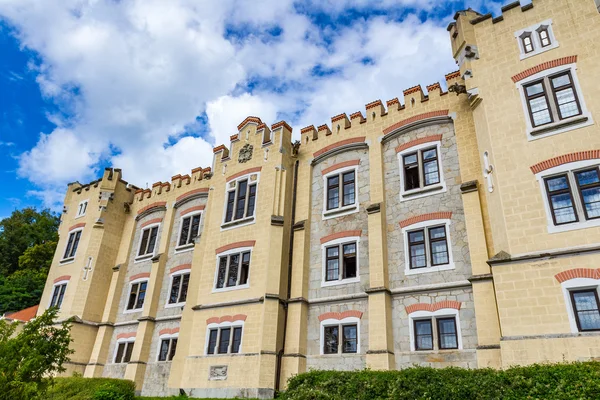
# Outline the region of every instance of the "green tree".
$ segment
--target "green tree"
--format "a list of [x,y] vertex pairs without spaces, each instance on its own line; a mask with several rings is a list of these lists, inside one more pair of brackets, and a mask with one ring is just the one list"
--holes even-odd
[[[35,246],[58,241],[58,233],[59,217],[48,210],[44,210],[40,212],[33,208],[27,208],[15,211],[8,217],[0,221],[0,274],[6,277],[19,269],[19,259],[26,251],[26,250]],[[48,249],[46,246],[34,251],[36,253],[47,253]],[[43,263],[45,266],[50,264]],[[44,267],[40,264],[40,268]]]
[[18,323],[9,323],[4,320],[0,320],[0,389],[0,400],[29,399],[43,399],[48,386],[52,383],[52,376],[57,373],[66,371],[63,364],[69,360],[69,355],[74,352],[68,348],[71,341],[70,334],[70,322],[56,323],[57,310],[53,308],[48,310],[42,315],[23,325],[21,330],[17,333]]
[[5,278],[0,275],[0,315],[6,312],[20,310],[38,304],[42,294],[47,276],[47,270],[24,269],[16,272]]

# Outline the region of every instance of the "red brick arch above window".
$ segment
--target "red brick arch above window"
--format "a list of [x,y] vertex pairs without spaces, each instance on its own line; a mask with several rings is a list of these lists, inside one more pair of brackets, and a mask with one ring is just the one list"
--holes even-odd
[[61,276],[57,277],[59,278],[54,279],[53,283],[56,283],[62,281],[69,281],[71,277],[70,275],[65,275]]
[[215,250],[215,254],[218,254],[232,249],[246,247],[253,247],[257,241],[253,240],[248,240],[250,241],[244,241],[232,243],[220,247]]
[[125,339],[134,338],[136,337],[136,332],[131,332],[129,333],[121,333],[116,336],[117,340],[121,339]]
[[246,315],[242,314],[237,314],[232,316],[228,315],[223,316],[219,317],[212,317],[207,319],[205,323],[210,324],[214,323],[219,324],[225,322],[227,322],[246,321],[247,317]]
[[362,319],[363,312],[356,310],[347,310],[349,311],[339,312],[329,312],[319,315],[318,319],[321,322],[328,319],[340,320],[351,317]]
[[162,218],[156,218],[147,221],[141,224],[140,228],[144,228],[147,226],[154,224],[160,223],[162,222]]
[[439,110],[420,114],[414,116],[397,122],[383,130],[383,134],[386,135],[402,127],[418,121],[436,117],[448,116],[449,110]]
[[131,281],[133,281],[137,279],[148,278],[150,277],[150,273],[139,273],[134,275],[133,275],[128,279]]
[[159,336],[166,335],[170,335],[174,334],[179,333],[180,329],[181,328],[178,327],[174,328],[166,328],[159,331]]
[[201,211],[205,209],[205,207],[204,205],[200,205],[198,206],[191,207],[187,209],[186,209],[181,212],[181,216],[197,211]]
[[414,224],[430,220],[447,219],[451,219],[452,212],[433,212],[435,213],[430,213],[412,217],[404,220],[400,222],[401,229]]
[[528,77],[536,74],[543,71],[560,66],[570,64],[577,62],[577,55],[561,58],[543,63],[536,66],[528,69],[516,75],[511,78],[514,83],[518,82]]
[[226,182],[230,182],[232,180],[237,178],[248,174],[260,172],[262,168],[263,167],[253,167],[255,168],[250,168],[239,172],[227,177]]
[[410,148],[421,144],[433,142],[437,142],[441,141],[442,137],[441,133],[438,135],[434,135],[416,139],[400,145],[396,147],[396,153],[398,153],[405,150]]
[[564,282],[572,279],[581,278],[600,279],[600,269],[576,268],[561,272],[555,275],[555,277],[560,284]]
[[461,306],[461,302],[449,300],[438,302],[433,304],[421,303],[413,304],[406,307],[407,314],[411,314],[417,311],[423,311],[434,312],[439,310],[448,308],[453,309],[460,310]]
[[333,165],[322,170],[322,175],[325,175],[336,170],[352,166],[356,166],[360,164],[360,160],[351,160],[349,161],[341,162]]
[[86,224],[84,223],[79,223],[74,225],[69,228],[69,231],[75,230],[76,229],[85,227]]
[[171,274],[172,274],[179,271],[191,269],[191,264],[181,264],[181,265],[171,268],[170,273]]
[[362,230],[352,230],[350,231],[345,231],[339,232],[325,236],[320,239],[320,243],[323,244],[331,241],[334,240],[346,237],[360,237],[362,232]]
[[590,150],[584,151],[571,153],[552,158],[533,165],[530,167],[531,171],[535,174],[551,168],[565,164],[579,161],[583,161],[595,159],[600,159],[600,150]]

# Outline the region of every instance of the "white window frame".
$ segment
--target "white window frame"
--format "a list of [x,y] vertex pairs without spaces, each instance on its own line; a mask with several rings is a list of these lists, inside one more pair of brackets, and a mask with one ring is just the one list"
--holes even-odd
[[[322,177],[323,181],[323,196],[322,219],[325,220],[355,213],[359,211],[358,190],[358,166],[350,166],[337,169],[328,173]],[[343,198],[343,188],[340,193],[341,195],[339,199],[339,207],[327,211],[328,197],[328,187],[327,182],[328,178],[337,175],[340,177],[340,183],[343,174],[354,170],[354,190],[355,195],[354,204],[342,206]],[[341,183],[342,189],[343,187],[343,183]]]
[[130,337],[132,338],[128,338],[118,339],[115,343],[115,347],[112,359],[112,363],[116,365],[120,365],[121,364],[125,365],[129,362],[115,362],[116,358],[118,352],[119,344],[124,343],[135,343],[135,337]]
[[[145,282],[147,283],[146,290],[146,294],[147,294],[149,287],[149,278],[145,277],[141,278],[140,278],[130,281],[128,286],[128,290],[126,296],[126,301],[125,301],[123,314],[128,314],[133,313],[140,312],[143,310],[144,306],[146,303],[146,296],[144,299],[144,303],[141,308],[134,308],[130,310],[127,309],[127,304],[128,306],[130,296],[131,294],[132,286],[137,283]],[[136,304],[137,302],[137,296],[136,298]]]
[[[156,356],[156,362],[165,363],[174,361],[172,360],[168,360],[168,352],[167,355],[167,360],[159,360],[162,343],[163,340],[172,339],[178,339],[179,335],[178,331],[177,333],[160,335],[159,337]],[[169,351],[170,349],[170,344],[169,346]]]
[[[516,86],[519,92],[526,125],[527,140],[531,141],[562,133],[592,125],[594,123],[590,112],[588,111],[580,84],[577,75],[577,67],[575,63],[571,63],[539,72],[516,83]],[[561,73],[562,72],[570,72],[581,109],[581,114],[575,116],[538,127],[533,127],[528,107],[527,98],[524,87],[528,84],[546,77]],[[577,124],[567,126],[532,136],[532,132],[544,128],[551,128],[554,126],[561,126],[571,120],[578,119],[588,117],[587,121]],[[550,98],[551,94],[551,88],[544,87],[549,97],[548,101],[554,102],[554,98]]]
[[[167,295],[165,304],[165,308],[170,308],[181,307],[185,305],[187,300],[186,296],[186,301],[182,302],[174,303],[170,304],[169,301],[171,291],[174,277],[179,275],[190,274],[190,281],[191,279],[191,269],[182,269],[184,270],[177,271],[171,274],[170,275],[170,276]],[[189,282],[188,285],[188,295],[190,294],[189,289]]]
[[[68,232],[68,236],[62,254],[63,258],[61,258],[60,263],[63,264],[73,263],[77,255],[79,249],[79,245],[83,236],[82,232],[84,228],[82,226],[81,228],[77,228],[72,230]],[[81,232],[80,237],[77,248],[74,255],[72,257],[68,257],[64,258],[65,253],[67,249],[69,243],[69,239],[72,234],[76,234],[76,232]]]
[[[239,247],[237,248],[231,249],[220,253],[216,255],[216,264],[213,284],[212,289],[212,293],[225,292],[235,290],[240,290],[250,288],[252,263],[253,247]],[[219,268],[219,262],[220,258],[232,254],[248,252],[250,252],[250,262],[248,274],[248,280],[246,284],[229,287],[225,286],[222,288],[216,288],[217,283]],[[227,281],[228,270],[227,268],[225,280]],[[238,270],[238,280],[240,274]]]
[[570,292],[574,290],[578,290],[593,289],[597,291],[600,296],[600,280],[589,278],[576,278],[565,281],[561,283],[561,288],[563,292],[568,317],[571,331],[573,333],[586,333],[586,331],[579,331],[577,324],[571,297]]
[[[244,335],[245,327],[245,321],[235,321],[233,322],[225,321],[220,323],[212,323],[207,325],[205,338],[204,355],[210,357],[217,357],[230,356],[234,355],[243,354]],[[208,354],[208,348],[210,335],[210,331],[213,329],[229,328],[227,327],[231,328],[230,341],[227,353],[219,354],[218,349],[220,342],[220,331],[217,335],[217,341],[214,354]],[[233,345],[233,334],[234,328],[239,328],[237,327],[242,327],[242,331],[240,345],[238,353],[231,353],[231,349]]]
[[56,288],[58,286],[66,285],[64,294],[61,303],[57,308],[60,310],[65,296],[66,298],[66,291],[68,287],[69,281],[70,280],[62,280],[53,284],[52,289],[48,303],[48,308],[52,307],[51,302],[52,304],[53,295]]
[[[552,23],[553,23],[552,19],[548,19],[541,22],[523,29],[514,32],[514,36],[517,40],[520,53],[520,61],[542,53],[559,47],[559,42],[557,41],[553,31]],[[542,45],[538,30],[541,26],[546,26],[550,43],[547,47],[542,47]],[[530,33],[532,41],[533,51],[526,53],[521,36],[525,33]]]
[[[403,235],[405,259],[405,275],[407,276],[428,273],[450,270],[456,269],[453,257],[453,252],[450,227],[452,222],[451,219],[438,219],[434,220],[429,220],[413,224],[400,229]],[[429,240],[428,228],[433,228],[441,225],[445,226],[448,251],[448,264],[436,266],[431,266],[431,254]],[[425,242],[427,258],[427,263],[428,267],[424,267],[416,269],[410,269],[410,260],[409,239],[408,234],[413,231],[425,229]]]
[[[75,218],[76,219],[82,217],[86,215],[87,208],[89,204],[89,199],[87,199],[82,201],[81,201],[78,206],[77,211]],[[83,212],[81,212],[82,206],[83,204],[84,208],[83,206]]]
[[[153,223],[143,227],[140,230],[138,241],[136,248],[134,263],[142,262],[154,257],[156,254],[157,248],[160,244],[161,226],[161,222],[156,222],[158,223]],[[145,231],[154,227],[157,227],[157,232],[156,243],[155,241],[153,252],[148,254],[140,255],[139,254],[144,232]],[[150,233],[149,236],[150,239]]]
[[[259,191],[260,181],[260,172],[252,172],[231,180],[225,183],[225,187],[224,204],[221,223],[221,231],[232,229],[253,224],[255,223],[258,210]],[[247,179],[249,184],[252,175],[256,175],[256,180],[251,183],[256,185],[256,190],[254,212],[252,216],[248,217],[244,217],[236,220],[232,216],[232,220],[228,222],[225,221],[227,209],[228,192],[233,191],[237,192],[238,182]],[[237,195],[236,197],[233,209],[233,215],[235,215],[237,200]],[[235,181],[235,186],[232,190],[229,186]],[[246,212],[248,203],[246,198]]]
[[[189,251],[193,251],[195,243],[194,242],[183,245],[179,245],[183,224],[183,219],[193,217],[200,214],[199,228],[197,237],[201,236],[200,235],[203,219],[203,210],[198,210],[200,211],[195,211],[181,216],[180,218],[179,231],[177,235],[175,250],[175,254]],[[191,228],[191,222],[190,224],[190,230]]]
[[[535,175],[539,185],[546,214],[547,224],[547,230],[550,234],[570,231],[600,226],[600,218],[590,220],[586,220],[583,208],[583,204],[580,198],[579,191],[574,176],[573,172],[595,166],[600,166],[600,159],[591,159],[593,160],[578,161],[561,165],[542,171]],[[557,175],[563,174],[567,173],[574,203],[575,209],[580,221],[562,225],[554,225],[551,208],[549,202],[548,196],[545,185],[545,179]]]
[[[361,339],[361,319],[356,317],[347,317],[340,320],[336,319],[328,319],[321,321],[320,326],[320,355],[325,356],[330,356],[334,357],[343,356],[361,356],[361,347],[360,343]],[[324,333],[325,327],[332,326],[341,326],[344,325],[357,325],[357,353],[344,353],[340,350],[343,345],[342,332],[339,332],[338,341],[338,352],[334,354],[324,354]]]
[[[328,287],[356,283],[360,282],[360,261],[359,263],[360,255],[360,236],[353,236],[349,237],[345,237],[329,241],[321,244],[321,254],[322,276],[321,287]],[[356,264],[357,276],[354,278],[340,279],[336,281],[326,281],[327,256],[326,251],[327,247],[335,246],[336,245],[348,244],[351,243],[356,243]],[[340,271],[344,265],[340,265]]]
[[[463,349],[462,336],[461,332],[459,310],[448,308],[444,308],[433,312],[429,311],[417,311],[413,312],[408,315],[409,321],[409,331],[411,351],[421,353],[445,351],[458,351]],[[458,349],[439,349],[439,334],[437,331],[437,318],[451,318],[455,318]],[[432,350],[416,350],[414,323],[415,320],[423,320],[426,319],[432,319],[432,333],[434,346]]]
[[[446,181],[445,181],[441,147],[441,141],[436,141],[419,144],[403,150],[397,154],[400,176],[400,202],[408,201],[424,197],[441,194],[447,191]],[[405,188],[404,163],[403,157],[408,154],[417,152],[418,154],[423,150],[434,147],[436,148],[437,154],[438,170],[440,178],[440,183],[406,191]],[[419,170],[419,174],[421,174],[422,170]]]

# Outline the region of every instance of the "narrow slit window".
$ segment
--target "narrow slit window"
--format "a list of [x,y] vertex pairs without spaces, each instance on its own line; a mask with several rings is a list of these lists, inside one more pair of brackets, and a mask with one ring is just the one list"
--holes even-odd
[[531,53],[534,49],[531,32],[527,32],[521,36],[522,43],[523,47],[525,53]]
[[541,26],[537,31],[539,36],[540,42],[542,47],[546,47],[550,45],[551,43],[548,28],[547,26]]
[[600,180],[598,167],[576,172],[575,174],[581,200],[583,204],[583,208],[586,219],[595,219],[600,217]]

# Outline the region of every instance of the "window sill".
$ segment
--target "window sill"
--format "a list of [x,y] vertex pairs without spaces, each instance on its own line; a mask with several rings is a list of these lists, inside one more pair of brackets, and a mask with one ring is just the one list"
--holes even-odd
[[182,308],[184,307],[186,302],[181,302],[179,303],[169,303],[165,304],[165,307],[166,309],[171,308]]
[[142,308],[127,310],[127,309],[123,311],[123,314],[130,314],[138,312],[142,312],[143,308],[142,306]]
[[134,260],[134,263],[142,262],[148,260],[152,259],[154,256],[154,254],[147,254],[145,255],[136,257]]
[[320,356],[323,357],[336,357],[345,356],[343,357],[352,356],[364,356],[363,354],[359,352],[353,353],[341,353],[337,352],[339,353],[327,354],[321,353]]
[[254,216],[251,217],[249,217],[225,223],[224,222],[221,226],[221,230],[225,230],[232,229],[238,227],[247,225],[252,224],[256,221]]
[[324,220],[338,217],[348,215],[353,213],[358,212],[359,209],[358,204],[353,204],[348,206],[337,208],[338,209],[327,210],[323,212],[323,218]]
[[235,286],[220,288],[215,288],[212,290],[212,294],[213,293],[227,292],[237,290],[241,290],[249,288],[249,284],[245,284],[243,285]]
[[413,349],[412,348],[411,353],[428,354],[434,354],[447,353],[459,351],[464,350],[461,348],[456,348],[454,349],[441,349],[425,350],[421,350]]
[[528,131],[528,138],[530,141],[565,132],[587,126],[594,124],[589,115],[583,114],[571,118],[550,124]]
[[334,281],[322,281],[321,286],[322,287],[327,287],[338,286],[348,284],[356,283],[360,283],[360,277],[356,277],[358,278],[350,278]]
[[433,185],[422,188],[410,190],[411,191],[405,191],[401,192],[400,197],[400,201],[407,201],[446,192],[446,186],[444,182],[439,184]]
[[558,233],[571,231],[590,228],[596,227],[600,227],[600,218],[596,219],[588,220],[582,222],[578,222],[562,225],[553,225],[551,222],[548,226],[548,233]]
[[75,259],[75,257],[69,257],[71,258],[66,258],[59,261],[59,264],[62,265],[73,263]]
[[188,244],[179,246],[175,248],[175,254],[182,253],[194,250],[195,244],[194,242]]
[[406,276],[417,275],[421,274],[437,272],[456,269],[454,264],[446,264],[448,265],[444,265],[429,267],[427,267],[415,269],[405,269],[405,274]]

